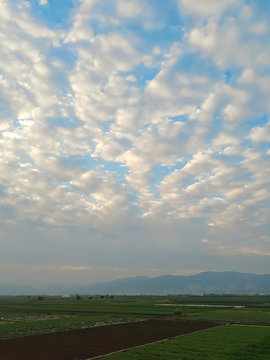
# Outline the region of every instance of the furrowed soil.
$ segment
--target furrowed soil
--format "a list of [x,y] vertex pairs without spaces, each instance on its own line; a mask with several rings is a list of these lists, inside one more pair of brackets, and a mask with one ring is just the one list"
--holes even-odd
[[191,333],[219,326],[221,324],[207,321],[188,321],[151,319],[151,320],[129,323],[110,325],[70,331],[40,335],[30,336],[12,339],[0,340],[0,359],[11,360],[82,360],[105,354],[173,337]]

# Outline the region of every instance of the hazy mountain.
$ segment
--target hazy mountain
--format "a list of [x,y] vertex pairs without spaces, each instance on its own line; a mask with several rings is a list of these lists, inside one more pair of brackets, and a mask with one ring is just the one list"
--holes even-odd
[[36,290],[35,287],[26,285],[15,285],[17,284],[12,285],[4,284],[5,285],[0,285],[0,296],[3,295],[32,295],[36,294]]
[[188,294],[233,293],[244,293],[248,294],[257,293],[270,293],[270,274],[261,275],[236,272],[203,272],[198,274],[189,276],[173,275],[166,275],[153,278],[142,276],[120,279],[109,282],[91,285],[72,285],[52,284],[39,289],[32,287],[20,285],[4,286],[0,286],[0,295],[25,295],[48,294],[52,295],[57,294],[73,294],[77,293],[84,294],[182,294]]
[[168,275],[160,276],[155,278],[143,277],[127,278],[100,284],[92,285],[85,287],[85,290],[90,293],[95,293],[134,294],[160,294],[164,293],[166,294],[191,293],[195,294],[204,293],[258,293],[270,292],[270,274],[264,275],[240,273],[238,272],[204,272],[199,274],[190,276],[172,275]]

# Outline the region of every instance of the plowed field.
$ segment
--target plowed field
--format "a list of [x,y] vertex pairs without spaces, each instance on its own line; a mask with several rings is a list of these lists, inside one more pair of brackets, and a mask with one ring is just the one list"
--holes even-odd
[[0,360],[78,360],[85,359],[136,346],[172,337],[186,334],[218,326],[216,323],[203,321],[151,320],[138,322],[96,327],[86,329],[70,331],[3,340],[0,341]]

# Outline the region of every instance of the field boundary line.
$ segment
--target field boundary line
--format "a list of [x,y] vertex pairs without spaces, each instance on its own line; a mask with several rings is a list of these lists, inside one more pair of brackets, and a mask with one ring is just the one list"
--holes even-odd
[[224,326],[231,325],[230,323],[226,323],[228,324],[217,325],[217,326],[201,330],[196,331],[189,333],[175,336],[167,338],[165,338],[161,340],[155,341],[148,343],[124,349],[123,349],[113,352],[107,354],[99,355],[95,357],[84,359],[87,360],[93,360],[100,359],[101,357],[113,355],[119,353],[124,352],[138,348],[143,346],[147,346],[153,344],[159,343],[161,342],[170,340],[185,336],[201,332]]

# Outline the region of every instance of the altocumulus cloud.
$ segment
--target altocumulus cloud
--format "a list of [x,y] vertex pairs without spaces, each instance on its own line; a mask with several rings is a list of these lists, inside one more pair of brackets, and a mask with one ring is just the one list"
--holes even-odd
[[51,0],[19,1],[0,0],[0,253],[2,282],[14,281],[48,282],[53,274],[57,281],[97,281],[141,274],[153,276],[168,273],[190,273],[205,270],[226,270],[268,272],[270,256],[269,216],[270,202],[270,46],[269,1],[221,0],[177,0],[168,2],[108,0],[55,1]]

